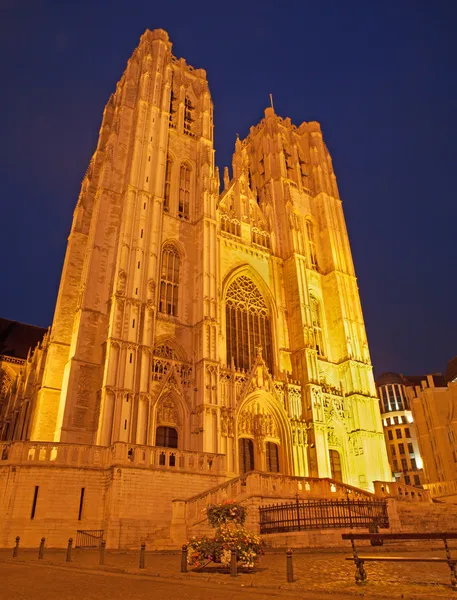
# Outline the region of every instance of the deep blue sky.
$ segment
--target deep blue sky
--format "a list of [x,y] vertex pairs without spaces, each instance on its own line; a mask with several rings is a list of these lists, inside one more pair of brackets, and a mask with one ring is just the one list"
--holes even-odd
[[305,120],[319,120],[332,155],[349,230],[375,372],[394,370],[410,374],[444,370],[448,360],[457,353],[457,210],[454,178],[457,171],[457,2],[453,0],[298,0],[278,2],[239,0],[229,2],[108,0],[0,0],[0,141],[0,239],[3,247],[0,304],[0,316],[43,326],[51,323],[70,224],[80,185],[96,143],[102,111],[144,29],[165,28],[174,44],[174,55],[185,57],[189,65],[206,68],[215,106],[216,161],[220,167],[229,164],[237,131],[243,138],[261,118],[273,92],[276,112],[298,124]]

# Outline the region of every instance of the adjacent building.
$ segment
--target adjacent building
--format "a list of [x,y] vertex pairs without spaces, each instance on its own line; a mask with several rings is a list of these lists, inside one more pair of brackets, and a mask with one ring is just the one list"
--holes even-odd
[[408,394],[407,386],[411,384],[410,380],[401,375],[390,371],[379,376],[376,381],[380,403],[380,407],[389,462],[395,480],[408,485],[421,486],[424,482],[423,462],[421,457],[416,428]]
[[414,418],[421,454],[423,459],[426,487],[430,489],[432,496],[437,497],[450,501],[457,501],[457,356],[448,363],[444,376],[438,375],[428,375],[413,382],[408,388],[408,395]]
[[396,373],[384,373],[376,379],[389,461],[395,480],[412,485],[422,485],[430,490],[433,497],[452,501],[457,499],[457,356],[448,363],[444,376],[439,373],[415,376],[406,376]]
[[[5,405],[7,400],[12,398],[17,392],[16,381],[25,366],[31,359],[31,348],[39,346],[46,333],[46,329],[7,319],[0,318],[0,431],[5,431],[5,436],[15,436],[17,432],[15,430],[19,422],[23,424],[27,419],[22,418],[17,411]],[[22,389],[21,396],[27,397],[29,393]],[[2,414],[7,415],[2,425]],[[25,403],[21,403],[26,411]]]

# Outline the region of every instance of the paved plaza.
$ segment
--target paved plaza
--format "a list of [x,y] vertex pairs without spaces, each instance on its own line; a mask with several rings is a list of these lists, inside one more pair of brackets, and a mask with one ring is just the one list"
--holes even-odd
[[[180,552],[161,553],[146,552],[145,569],[139,569],[139,551],[105,551],[105,566],[98,565],[99,554],[97,550],[73,549],[71,563],[65,562],[65,550],[46,549],[43,560],[38,560],[38,550],[20,550],[19,557],[13,560],[11,550],[0,550],[0,567],[1,579],[0,598],[32,598],[36,600],[55,597],[60,599],[127,598],[133,600],[158,596],[166,591],[167,600],[178,598],[198,599],[205,597],[201,590],[227,590],[222,596],[218,591],[218,598],[241,597],[248,594],[256,598],[278,597],[335,598],[342,599],[360,596],[367,598],[405,598],[412,599],[457,598],[450,585],[450,573],[446,564],[415,563],[366,563],[368,582],[357,586],[354,580],[354,564],[344,559],[350,555],[349,546],[347,550],[304,549],[295,551],[293,557],[295,582],[289,585],[286,580],[286,559],[284,551],[268,551],[252,573],[241,572],[237,578],[231,578],[228,572],[215,565],[209,565],[199,572],[191,570],[186,574],[180,574]],[[428,544],[420,548],[405,545],[380,548],[366,547],[365,553],[417,556],[444,556],[443,550],[437,545]]]

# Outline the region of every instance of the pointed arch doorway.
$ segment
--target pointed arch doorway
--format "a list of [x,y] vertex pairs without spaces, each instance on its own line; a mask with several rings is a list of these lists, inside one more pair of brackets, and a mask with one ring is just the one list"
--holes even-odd
[[343,482],[342,472],[341,461],[340,453],[336,450],[331,449],[329,452],[330,464],[331,474],[331,478],[339,482]]

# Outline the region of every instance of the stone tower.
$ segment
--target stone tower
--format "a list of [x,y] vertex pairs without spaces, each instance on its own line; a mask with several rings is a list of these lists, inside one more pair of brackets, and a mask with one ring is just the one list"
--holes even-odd
[[[252,470],[331,478],[369,489],[373,480],[389,480],[390,476],[357,285],[343,213],[331,160],[317,122],[303,123],[297,127],[268,108],[261,123],[235,144],[232,179],[225,169],[221,195],[213,147],[213,108],[205,73],[174,57],[165,30],[146,31],[105,109],[98,145],[82,184],[69,239],[53,324],[46,345],[42,368],[25,425],[7,434],[13,440],[21,430],[25,439],[109,446],[116,442],[225,454],[227,476]],[[19,396],[8,405],[19,412],[24,399]]]

